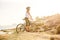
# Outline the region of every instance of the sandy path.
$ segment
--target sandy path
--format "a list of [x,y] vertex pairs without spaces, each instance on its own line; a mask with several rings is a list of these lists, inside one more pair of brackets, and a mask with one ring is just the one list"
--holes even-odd
[[[21,32],[17,34],[17,33],[10,34],[6,39],[7,40],[50,40],[50,37],[60,37],[60,35],[51,35],[44,32],[40,33],[36,33],[26,32]],[[5,40],[4,38],[3,40]],[[6,36],[7,36],[7,35],[6,34]]]
[[11,36],[7,39],[10,40],[49,40],[50,36],[50,35],[43,33],[34,33],[26,32],[22,32],[22,33],[10,35]]

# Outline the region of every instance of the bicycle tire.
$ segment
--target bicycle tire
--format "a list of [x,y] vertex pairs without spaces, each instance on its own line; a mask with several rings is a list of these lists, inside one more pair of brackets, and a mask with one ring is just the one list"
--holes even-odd
[[[25,30],[24,28],[24,24],[18,24],[16,27],[16,32],[18,33]],[[22,29],[23,29],[23,30],[22,31]]]

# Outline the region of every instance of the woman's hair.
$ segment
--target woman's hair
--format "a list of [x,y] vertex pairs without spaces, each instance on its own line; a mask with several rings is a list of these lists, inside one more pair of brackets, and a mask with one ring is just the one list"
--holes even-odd
[[30,7],[25,8],[28,9],[30,9]]

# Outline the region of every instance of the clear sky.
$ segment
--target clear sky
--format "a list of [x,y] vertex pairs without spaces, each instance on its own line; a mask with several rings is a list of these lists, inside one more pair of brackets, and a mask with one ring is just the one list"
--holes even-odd
[[13,24],[17,23],[15,24],[22,23],[24,21],[22,20],[25,16],[26,10],[24,9],[28,6],[32,7],[31,8],[31,11],[30,12],[33,18],[35,18],[37,16],[41,17],[44,16],[52,15],[58,13],[60,13],[60,0],[0,0],[0,25],[9,25]]

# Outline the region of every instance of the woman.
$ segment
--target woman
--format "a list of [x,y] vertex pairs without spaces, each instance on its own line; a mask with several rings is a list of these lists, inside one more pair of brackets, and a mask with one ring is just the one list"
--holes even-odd
[[25,16],[26,27],[25,26],[26,31],[28,31],[29,33],[30,29],[29,31],[30,23],[31,19],[32,21],[32,16],[30,14],[30,7],[27,7],[26,10],[26,18]]

